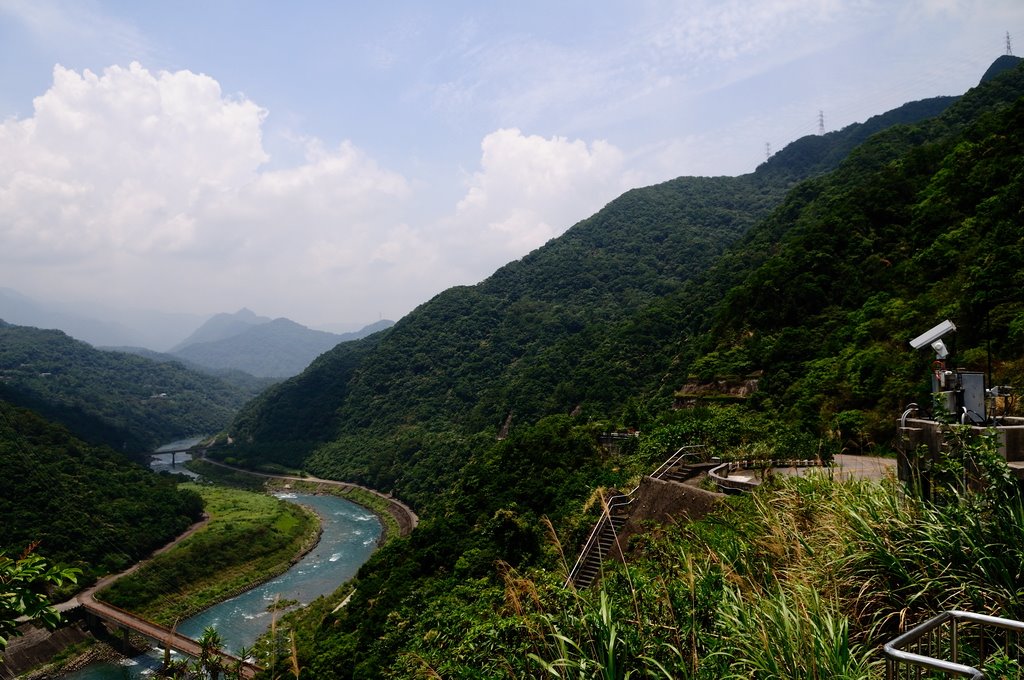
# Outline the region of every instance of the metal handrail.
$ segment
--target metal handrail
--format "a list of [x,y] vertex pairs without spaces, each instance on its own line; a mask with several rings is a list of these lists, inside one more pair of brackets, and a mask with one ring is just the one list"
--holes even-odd
[[640,487],[636,487],[628,494],[621,494],[611,497],[602,510],[602,516],[595,525],[566,580],[566,587],[573,582],[589,556],[591,551],[597,543],[605,527],[611,520],[611,512],[613,508],[624,507],[636,500],[630,496]]
[[[731,480],[728,476],[730,472],[745,469],[766,469],[770,467],[823,467],[827,466],[819,459],[764,459],[762,460],[739,460],[724,462],[707,471],[708,477],[721,489],[732,489],[742,491],[748,491],[758,486],[759,482],[740,480]],[[724,469],[725,475],[721,474]]]
[[918,411],[919,407],[917,403],[909,403],[901,415],[900,420],[900,425],[901,429],[906,429],[906,421],[910,414]]
[[670,469],[683,459],[691,457],[697,457],[706,454],[707,448],[703,445],[685,445],[679,449],[671,456],[654,472],[648,475],[655,479],[659,479]]
[[[567,578],[565,585],[567,587],[572,583],[589,556],[605,527],[611,520],[612,511],[626,506],[636,500],[635,495],[640,488],[639,484],[630,491],[624,494],[618,494],[609,498],[602,510],[602,517],[595,525]],[[681,460],[690,457],[695,457],[706,453],[706,448],[702,445],[684,445],[671,456],[653,473],[648,476],[658,479]]]
[[[969,677],[973,680],[981,680],[985,675],[977,668],[959,663],[959,636],[958,625],[960,621],[968,621],[1019,633],[1024,632],[1024,622],[1014,620],[957,610],[942,612],[899,636],[883,646],[883,654],[886,658],[886,680],[894,678],[899,663],[905,663],[922,668]],[[904,650],[908,647],[920,642],[924,637],[947,622],[951,622],[950,637],[950,649],[952,662]]]

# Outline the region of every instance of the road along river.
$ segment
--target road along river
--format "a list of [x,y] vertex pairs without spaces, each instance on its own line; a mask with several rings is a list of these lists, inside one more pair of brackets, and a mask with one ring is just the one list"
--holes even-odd
[[[320,595],[329,594],[355,575],[358,569],[373,554],[383,528],[376,515],[359,505],[338,497],[288,493],[278,497],[310,507],[321,517],[322,534],[318,545],[285,573],[262,585],[212,607],[178,624],[178,632],[197,639],[206,626],[214,626],[225,641],[225,648],[234,653],[242,646],[251,646],[257,637],[271,626],[272,615],[269,609],[277,598],[281,601],[294,600],[306,605]],[[94,665],[67,676],[76,680],[101,680],[148,677],[161,663],[161,652],[132,659],[122,665],[106,663]]]

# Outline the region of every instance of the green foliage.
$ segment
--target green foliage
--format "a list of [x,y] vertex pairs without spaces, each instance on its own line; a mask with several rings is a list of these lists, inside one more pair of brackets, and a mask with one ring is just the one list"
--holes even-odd
[[177,363],[160,363],[131,354],[97,350],[58,331],[43,330],[0,323],[0,399],[35,410],[48,419],[63,424],[79,437],[93,444],[104,444],[119,450],[137,453],[151,450],[160,444],[194,434],[216,432],[228,423],[236,410],[252,395],[219,379],[187,370]]
[[203,502],[195,493],[178,490],[175,478],[157,475],[106,447],[86,445],[59,426],[52,425],[33,413],[0,401],[0,516],[4,517],[0,531],[0,546],[17,550],[38,542],[37,552],[52,560],[80,567],[88,579],[126,567],[177,535],[201,516]]
[[683,410],[667,414],[641,438],[637,455],[638,471],[648,471],[656,467],[682,446],[700,444],[705,446],[711,454],[728,459],[750,458],[811,459],[828,456],[831,452],[823,448],[817,438],[788,423],[737,405],[722,405]]
[[[785,206],[751,233],[735,252],[751,265],[743,280],[729,290],[705,336],[710,350],[699,364],[705,372],[764,370],[761,406],[778,409],[785,417],[836,436],[845,447],[857,450],[891,438],[891,416],[900,404],[923,396],[926,355],[908,350],[906,339],[944,316],[957,322],[957,357],[978,362],[968,368],[982,369],[989,338],[996,363],[1019,358],[1023,346],[1010,342],[1012,326],[1024,302],[1020,276],[1024,262],[1024,242],[1017,217],[1023,206],[1019,188],[1024,178],[1023,102],[1015,101],[1024,87],[1024,75],[1019,68],[971,92],[932,123],[890,130],[871,139],[832,174],[814,183],[812,196],[792,195],[793,210]],[[737,363],[711,359],[728,355],[744,358]]]
[[383,335],[337,347],[321,357],[304,374],[273,389],[242,412],[231,428],[241,456],[257,465],[270,460],[292,467],[307,465],[318,474],[344,474],[383,489],[400,488],[404,494],[423,477],[386,461],[412,451],[432,461],[431,470],[445,470],[438,481],[448,480],[447,440],[497,430],[511,413],[515,423],[529,423],[547,415],[573,412],[602,418],[619,411],[626,398],[648,391],[665,371],[666,348],[679,333],[674,312],[644,317],[644,309],[680,292],[779,203],[796,182],[829,171],[867,135],[898,122],[918,120],[943,110],[952,100],[945,98],[917,103],[824,137],[808,137],[781,151],[753,173],[739,177],[686,177],[628,192],[537,251],[506,266],[477,286],[452,288],[417,309]]
[[245,450],[248,462],[255,467],[270,460],[292,467],[299,466],[317,445],[329,439],[338,427],[337,407],[346,399],[349,390],[348,385],[360,363],[380,338],[380,333],[366,339],[339,344],[335,349],[320,356],[301,374],[272,387],[244,407],[235,418],[231,429],[240,447]]
[[46,589],[52,587],[60,587],[66,582],[76,583],[80,571],[73,568],[61,567],[50,563],[42,557],[28,550],[16,558],[9,557],[5,550],[0,549],[0,652],[5,648],[10,637],[17,634],[17,619],[24,617],[34,621],[39,621],[50,627],[56,626],[60,620],[60,615],[50,604]]
[[721,653],[732,661],[730,673],[723,677],[740,679],[753,677],[815,680],[819,678],[866,680],[872,676],[870,669],[880,665],[877,659],[873,664],[868,660],[872,650],[851,642],[848,617],[844,615],[838,602],[824,600],[814,589],[798,586],[797,592],[791,593],[780,587],[761,594],[753,601],[743,598],[737,590],[726,589],[721,607],[724,632],[731,644]]
[[230,489],[189,484],[188,488],[202,496],[211,519],[210,524],[131,574],[119,579],[97,595],[103,601],[136,612],[149,620],[169,626],[181,618],[191,615],[287,569],[296,555],[310,546],[317,536],[318,520],[315,515],[293,504],[262,494]]
[[[1024,251],[1020,228],[1024,174],[1024,70],[1017,67],[973,90],[932,120],[947,103],[920,104],[876,123],[869,140],[863,127],[830,138],[801,140],[751,175],[738,178],[684,178],[627,193],[559,238],[476,286],[448,290],[418,309],[377,340],[330,352],[303,376],[268,394],[232,427],[238,459],[277,462],[390,490],[416,503],[425,520],[409,539],[385,546],[364,567],[349,605],[296,634],[305,677],[521,677],[543,674],[621,677],[631,671],[671,677],[862,677],[872,669],[865,653],[902,620],[958,605],[981,611],[1018,611],[1021,503],[978,503],[965,493],[938,507],[874,486],[796,480],[731,503],[718,517],[686,528],[670,527],[636,544],[630,566],[605,575],[605,596],[561,590],[560,550],[544,541],[541,518],[547,515],[573,547],[586,531],[589,489],[624,486],[680,443],[703,442],[727,454],[812,456],[885,444],[899,403],[924,395],[927,358],[906,348],[906,338],[948,316],[956,319],[959,356],[978,361],[989,322],[996,365],[1021,371]],[[758,375],[760,388],[746,406],[664,417],[669,398],[692,372],[708,379],[724,375]],[[625,456],[602,455],[585,423],[617,419],[657,430]],[[276,413],[278,401],[294,412],[298,428]],[[511,436],[495,445],[494,434],[510,423]],[[312,417],[298,413],[308,401]]]

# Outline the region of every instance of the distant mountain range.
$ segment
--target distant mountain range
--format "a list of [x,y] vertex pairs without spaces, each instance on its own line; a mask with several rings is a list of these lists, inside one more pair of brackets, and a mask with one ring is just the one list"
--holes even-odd
[[217,314],[210,318],[200,326],[191,334],[168,351],[171,355],[191,345],[221,341],[241,334],[255,327],[272,322],[270,317],[260,316],[245,307],[233,314],[223,313]]
[[204,316],[182,313],[167,313],[150,310],[118,310],[100,307],[91,307],[86,310],[79,306],[37,300],[10,288],[0,288],[0,317],[9,323],[44,329],[58,329],[77,339],[96,346],[139,346],[161,351],[168,349],[203,321]]
[[283,378],[298,374],[317,356],[341,342],[356,340],[394,325],[391,320],[382,320],[354,332],[332,333],[311,329],[284,318],[271,319],[244,308],[233,314],[217,314],[205,321],[200,315],[167,313],[150,310],[116,310],[99,307],[82,310],[70,305],[37,300],[10,288],[0,288],[0,319],[19,326],[59,330],[74,338],[100,348],[127,352],[163,362],[175,359],[181,360],[192,368],[219,375],[232,371],[240,371],[259,378]]
[[244,308],[233,314],[217,314],[201,326],[191,335],[171,350],[169,354],[190,363],[213,370],[239,370],[258,377],[285,378],[298,374],[308,366],[313,359],[342,342],[360,339],[394,324],[389,320],[381,320],[353,333],[337,334],[314,330],[285,318],[269,319]]

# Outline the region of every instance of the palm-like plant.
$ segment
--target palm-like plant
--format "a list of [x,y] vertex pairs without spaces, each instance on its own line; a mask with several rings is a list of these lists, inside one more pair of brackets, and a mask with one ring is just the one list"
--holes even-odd
[[199,665],[213,680],[217,680],[224,667],[222,652],[224,641],[217,630],[213,626],[208,626],[204,630],[198,641],[200,649]]

